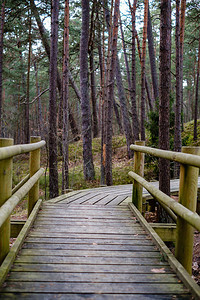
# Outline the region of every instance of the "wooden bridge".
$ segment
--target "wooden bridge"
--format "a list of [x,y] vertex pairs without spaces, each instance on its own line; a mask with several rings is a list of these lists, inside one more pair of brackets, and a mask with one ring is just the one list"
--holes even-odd
[[[30,170],[33,176],[29,176],[12,191],[3,202],[2,197],[4,193],[2,181],[9,180],[2,176],[7,168],[9,161],[16,153],[16,145],[0,152],[0,186],[1,190],[0,199],[0,220],[1,234],[0,239],[2,264],[0,268],[0,299],[160,299],[200,299],[200,289],[191,277],[191,261],[188,269],[188,259],[191,255],[189,249],[183,258],[176,254],[179,260],[174,257],[162,240],[150,225],[145,220],[139,210],[145,207],[145,201],[151,198],[147,190],[142,191],[135,178],[133,185],[105,187],[68,193],[51,200],[44,202],[38,199],[38,179],[43,171],[38,165],[39,155],[39,149],[44,143],[33,138],[34,144],[24,145],[18,150],[17,154],[31,151],[30,166],[37,164],[36,170]],[[185,226],[192,223],[196,230],[200,228],[200,216],[176,202],[165,198],[163,195],[164,206],[168,204],[168,212],[177,214],[177,227],[169,225],[157,226],[158,234],[166,240],[167,232],[169,240],[174,240],[174,231],[177,230],[176,248],[180,247],[179,234],[180,226],[179,214]],[[8,218],[13,208],[27,192],[29,190],[29,217],[19,234],[13,247],[6,250],[7,237],[10,223]],[[184,180],[189,180],[187,174],[192,178],[192,194],[190,190],[190,200],[197,191],[198,184],[198,175],[192,174],[197,168],[196,164],[200,163],[197,155],[187,155],[183,158],[189,160],[187,164],[194,165],[184,175]],[[141,164],[143,157],[135,153],[135,164],[134,169],[137,173],[131,172],[129,176],[139,176],[142,169]],[[160,195],[154,182],[153,188],[148,187],[148,183],[142,182],[158,202]],[[182,177],[180,177],[180,190],[178,181],[173,181],[172,188],[173,192],[179,191],[179,198],[181,193]],[[133,146],[135,151],[143,150],[147,151],[148,147]],[[182,252],[185,252],[184,241],[181,240]],[[183,236],[191,246],[187,234]],[[132,202],[137,202],[137,208]],[[133,198],[137,193],[137,200]],[[178,160],[182,159],[178,154]],[[142,200],[142,205],[138,199]]]

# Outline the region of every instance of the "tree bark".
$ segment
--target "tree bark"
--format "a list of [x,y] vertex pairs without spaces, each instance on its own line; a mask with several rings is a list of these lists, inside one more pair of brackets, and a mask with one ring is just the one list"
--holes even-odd
[[112,177],[112,113],[113,109],[114,93],[114,77],[116,68],[117,46],[118,28],[119,12],[120,0],[115,0],[114,10],[113,23],[112,37],[111,56],[110,67],[108,75],[108,82],[107,103],[108,106],[106,120],[107,125],[106,136],[106,181],[107,185],[112,185],[113,182]]
[[39,134],[43,139],[43,124],[42,115],[41,98],[40,88],[38,80],[37,64],[36,60],[36,58],[33,62],[35,73],[36,88],[38,100],[38,128]]
[[91,124],[91,115],[89,99],[88,90],[88,50],[89,28],[89,1],[85,0],[82,0],[82,26],[81,30],[80,51],[80,76],[81,98],[82,122],[83,149],[84,173],[85,180],[93,180],[95,175],[93,162],[92,151],[92,147]]
[[150,63],[151,71],[152,82],[153,88],[154,100],[157,104],[156,105],[158,109],[159,93],[158,78],[157,74],[156,65],[155,53],[154,46],[154,42],[152,30],[151,16],[150,13],[149,4],[148,6],[148,21],[147,30],[148,46]]
[[3,81],[2,77],[3,61],[3,44],[4,30],[5,12],[5,0],[1,2],[1,8],[0,31],[0,136],[2,136],[2,79]]
[[24,129],[25,143],[29,143],[30,141],[30,130],[29,109],[29,98],[30,80],[30,74],[31,56],[31,16],[29,16],[29,34],[28,41],[29,39],[28,48],[29,46],[28,55],[28,60],[27,77],[27,85],[25,106],[25,116]]
[[[160,31],[160,87],[159,118],[159,145],[160,149],[169,150],[169,128],[170,124],[169,119],[170,92],[171,82],[171,76],[170,72],[171,68],[171,0],[161,0]],[[164,159],[159,159],[159,189],[168,195],[170,194],[170,166],[169,161]],[[165,213],[160,206],[159,217],[160,221],[164,221],[167,217]]]
[[123,124],[124,129],[126,138],[127,146],[127,153],[129,158],[133,157],[133,152],[134,151],[130,150],[130,145],[134,142],[132,132],[132,130],[129,118],[128,111],[126,103],[126,98],[122,81],[121,71],[120,69],[120,65],[118,57],[117,56],[116,63],[116,79],[118,91],[118,95],[119,97],[122,114]]
[[135,27],[135,17],[137,0],[134,0],[133,8],[131,5],[130,0],[129,1],[129,6],[131,11],[132,23],[132,50],[131,48],[132,53],[132,57],[131,74],[131,88],[130,92],[132,109],[132,123],[134,140],[139,140],[139,123],[137,111],[136,98],[136,57],[135,50],[136,52],[135,39],[136,37],[135,32],[136,34]]
[[[181,125],[181,94],[180,69],[180,16],[179,12],[180,6],[180,0],[176,0],[176,100],[175,119],[175,123],[174,142],[174,150],[178,152],[181,152]],[[174,167],[174,178],[178,177],[179,173],[179,164],[175,162]]]
[[64,44],[63,65],[63,82],[62,80],[63,88],[63,129],[62,154],[63,152],[62,161],[62,193],[64,193],[65,189],[69,188],[69,169],[68,164],[69,166],[68,149],[68,113],[69,91],[69,78],[68,74],[69,64],[69,0],[65,0],[65,5],[64,26]]
[[195,99],[195,103],[194,120],[194,140],[197,140],[197,125],[198,109],[198,101],[199,85],[199,80],[200,64],[200,29],[199,31],[199,39],[198,56],[197,72],[196,81],[196,86]]
[[[186,0],[181,0],[181,8],[180,25],[180,84],[181,84],[180,88],[181,106],[181,111],[183,114],[183,58],[184,40],[185,22],[185,16],[186,4]],[[182,117],[182,122],[183,122],[183,118]],[[183,123],[182,124],[182,129],[183,127]]]
[[50,88],[49,111],[49,192],[50,198],[57,197],[59,193],[58,188],[58,181],[57,158],[57,118],[56,95],[57,63],[58,39],[58,24],[59,4],[59,0],[52,0],[52,5],[51,28],[51,38],[50,61]]
[[148,0],[145,0],[144,3],[144,17],[143,36],[142,50],[141,69],[141,140],[144,140],[145,142],[145,66],[146,52],[146,48],[147,30],[148,12]]
[[89,55],[90,75],[91,92],[92,112],[92,126],[93,136],[94,138],[98,136],[98,123],[97,112],[96,93],[95,73],[94,62],[94,49],[95,29],[95,24],[94,15],[96,8],[96,1],[93,1],[93,3],[91,17],[90,32],[89,45],[88,50],[89,48]]

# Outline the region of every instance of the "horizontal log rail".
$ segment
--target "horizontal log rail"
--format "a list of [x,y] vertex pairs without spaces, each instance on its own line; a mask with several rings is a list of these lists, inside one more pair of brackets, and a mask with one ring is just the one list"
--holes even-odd
[[[39,198],[39,179],[44,172],[44,168],[40,168],[40,149],[45,145],[45,141],[41,141],[41,137],[31,137],[30,144],[17,145],[13,145],[13,139],[0,138],[0,143],[0,207],[0,264],[1,264],[9,252],[10,236],[10,216],[18,203],[28,194],[28,216],[30,215],[33,209]],[[14,156],[30,152],[29,163],[29,174],[22,180],[12,189],[13,158]]]
[[28,153],[30,152],[41,148],[46,144],[45,141],[41,141],[32,144],[28,144],[16,145],[0,148],[0,160],[2,160],[16,156],[21,154]]
[[[131,145],[130,149],[135,151],[134,162],[134,172],[129,172],[129,175],[134,179],[133,184],[132,202],[142,214],[142,189],[143,187],[161,204],[177,223],[175,256],[188,272],[191,275],[192,270],[193,242],[194,228],[200,231],[200,217],[196,212],[197,199],[198,181],[198,177],[200,165],[200,147],[182,147],[182,153],[157,149],[144,146],[144,142],[136,141],[136,145]],[[180,175],[179,198],[179,203],[153,186],[143,178],[144,162],[144,153],[158,157],[178,162],[180,163]]]
[[[144,146],[136,145],[130,145],[130,149],[135,151],[144,153],[161,158],[163,158],[169,160],[196,167],[200,168],[200,158],[198,155],[194,155],[185,153],[170,151],[158,149],[153,148]],[[191,147],[183,147],[186,149],[191,149]],[[196,148],[198,147],[194,147],[192,148]]]

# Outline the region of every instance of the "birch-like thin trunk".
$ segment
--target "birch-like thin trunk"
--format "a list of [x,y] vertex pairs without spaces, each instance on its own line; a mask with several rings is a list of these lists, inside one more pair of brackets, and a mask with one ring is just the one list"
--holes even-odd
[[3,60],[3,44],[4,30],[5,12],[5,0],[0,3],[2,3],[1,6],[0,24],[0,136],[2,136],[2,131],[1,133],[2,125],[2,82],[3,78],[2,78]]
[[197,125],[198,109],[198,102],[199,86],[199,80],[200,64],[200,29],[199,31],[199,39],[198,56],[197,72],[196,81],[196,86],[195,99],[195,103],[194,120],[194,140],[197,140]]

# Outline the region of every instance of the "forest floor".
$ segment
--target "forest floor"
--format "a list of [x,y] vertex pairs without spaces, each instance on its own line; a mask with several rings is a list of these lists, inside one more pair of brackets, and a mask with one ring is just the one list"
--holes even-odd
[[[95,180],[87,182],[85,182],[83,174],[82,147],[82,140],[69,145],[69,173],[70,189],[76,190],[97,187],[100,185],[100,174],[101,152],[101,142],[99,138],[93,139],[93,155],[95,170]],[[133,169],[133,159],[128,159],[127,152],[126,141],[124,136],[113,136],[113,184],[115,185],[132,183],[132,179],[128,176],[128,172]],[[25,154],[21,156],[14,158],[14,173],[13,178],[16,185],[28,172],[28,155]],[[200,233],[195,232],[194,239],[194,253],[192,270],[193,268],[193,277],[200,286]],[[145,178],[149,181],[154,181],[158,180],[158,162],[156,158],[151,158],[146,155],[145,158]],[[199,132],[197,143],[192,141],[193,124],[191,122],[186,124],[184,132],[182,137],[185,145],[200,146],[200,134]],[[16,208],[12,216],[12,219],[25,220],[26,218],[27,199],[25,198]],[[46,168],[45,176],[42,177],[40,181],[40,197],[44,199],[48,199],[48,188],[46,184],[48,181],[48,169]],[[61,157],[60,155],[58,164],[59,178],[59,185],[61,191],[62,168]],[[41,164],[44,168],[47,164],[47,158],[46,151],[42,149]],[[156,222],[156,217],[155,213],[149,213],[145,215],[149,222]],[[11,246],[15,240],[11,239]],[[171,248],[172,252],[174,251],[172,246]],[[200,129],[200,122],[198,126]]]

